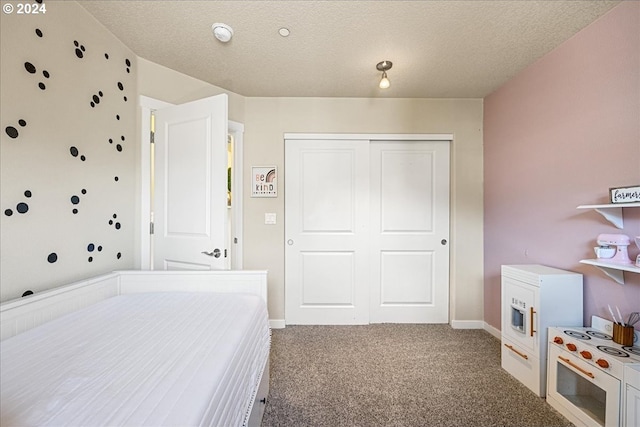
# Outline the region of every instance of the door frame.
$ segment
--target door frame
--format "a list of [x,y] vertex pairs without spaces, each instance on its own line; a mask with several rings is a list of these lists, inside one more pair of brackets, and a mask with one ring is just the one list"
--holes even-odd
[[[449,141],[451,151],[454,140],[454,135],[450,133],[444,134],[400,134],[366,133],[284,133],[283,137],[283,141],[292,139],[299,140],[369,140],[370,142],[383,141]],[[454,212],[452,205],[452,191],[454,191],[454,182],[452,178],[454,156],[451,155],[449,160],[450,164],[449,171],[449,242],[448,247],[449,253],[448,292],[447,311],[448,323],[451,324],[453,311],[453,300],[452,296],[456,294],[452,286],[453,283],[455,288],[455,244],[454,233],[452,227],[452,216]],[[285,307],[286,305],[286,291],[287,285],[285,282]],[[284,323],[286,324],[287,320],[285,315]],[[285,171],[287,166],[285,162]]]
[[[140,141],[139,162],[140,168],[137,206],[139,210],[139,246],[136,251],[140,257],[140,270],[152,270],[152,241],[150,229],[152,220],[151,215],[151,116],[153,111],[175,105],[170,103],[149,97],[140,94],[138,101],[140,110]],[[231,242],[230,250],[231,260],[231,269],[240,271],[243,267],[243,174],[243,142],[244,124],[228,120],[228,133],[233,136],[234,148],[232,183],[233,206],[231,220],[232,225],[231,238],[237,238],[237,243]]]

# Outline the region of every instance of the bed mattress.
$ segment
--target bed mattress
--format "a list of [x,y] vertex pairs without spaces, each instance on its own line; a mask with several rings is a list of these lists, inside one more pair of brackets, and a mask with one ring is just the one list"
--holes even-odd
[[120,295],[67,315],[0,342],[0,425],[5,426],[125,426],[199,425],[222,426],[240,426],[245,422],[269,354],[270,336],[266,306],[260,297],[244,294],[191,293],[168,292]]

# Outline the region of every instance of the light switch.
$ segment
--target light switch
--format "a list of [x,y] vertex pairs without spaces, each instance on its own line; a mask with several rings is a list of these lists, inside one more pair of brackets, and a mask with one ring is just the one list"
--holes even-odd
[[276,223],[276,213],[265,213],[265,224],[270,225],[275,225]]

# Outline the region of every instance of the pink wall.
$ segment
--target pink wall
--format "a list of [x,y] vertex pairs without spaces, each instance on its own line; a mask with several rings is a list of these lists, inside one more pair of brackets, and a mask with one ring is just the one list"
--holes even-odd
[[[542,264],[578,272],[584,275],[584,299],[585,325],[589,325],[592,313],[609,318],[607,304],[616,305],[625,313],[640,310],[640,274],[625,273],[626,284],[622,286],[608,278],[596,268],[578,263],[579,259],[592,258],[596,236],[600,233],[622,233],[631,236],[640,236],[640,208],[624,208],[624,230],[617,229],[593,210],[576,210],[577,205],[607,203],[609,187],[640,185],[640,2],[622,2],[608,13],[516,76],[484,100],[484,276],[484,320],[500,330],[500,269],[502,264]],[[634,259],[639,250],[634,244],[629,250]]]

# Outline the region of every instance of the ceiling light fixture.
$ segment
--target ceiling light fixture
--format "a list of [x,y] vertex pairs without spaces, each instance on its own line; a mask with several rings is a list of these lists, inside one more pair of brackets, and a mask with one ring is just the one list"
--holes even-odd
[[386,89],[390,87],[390,82],[387,76],[386,70],[387,71],[392,68],[392,62],[390,61],[385,61],[387,60],[380,62],[376,65],[377,70],[382,71],[382,77],[379,83],[379,87],[382,89]]
[[214,23],[212,26],[212,31],[215,37],[221,42],[226,43],[230,41],[233,35],[233,29],[229,26],[223,23]]

